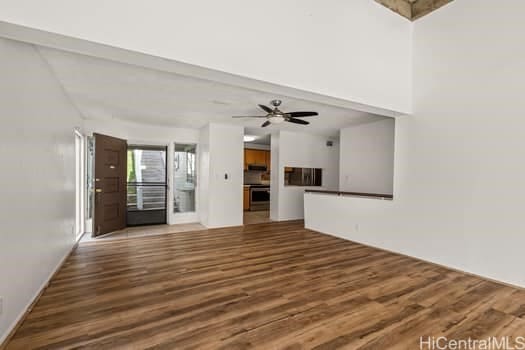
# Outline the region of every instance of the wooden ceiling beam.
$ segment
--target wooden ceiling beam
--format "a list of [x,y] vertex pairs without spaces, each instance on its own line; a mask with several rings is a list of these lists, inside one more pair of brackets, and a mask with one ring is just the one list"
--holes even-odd
[[377,2],[397,13],[406,18],[410,20],[412,20],[412,7],[410,3],[408,1],[404,0],[374,0]]
[[406,18],[412,21],[422,17],[447,4],[454,0],[375,0],[375,1],[397,13]]

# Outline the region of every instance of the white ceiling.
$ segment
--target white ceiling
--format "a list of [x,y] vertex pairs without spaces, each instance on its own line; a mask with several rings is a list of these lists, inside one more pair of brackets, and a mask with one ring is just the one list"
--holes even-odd
[[250,142],[245,143],[245,145],[255,144],[262,145],[267,145],[267,146],[271,145],[271,134],[267,133],[265,133],[266,131],[264,127],[264,129],[259,127],[260,128],[245,128],[245,135],[249,135],[255,137],[255,140]]
[[66,92],[85,118],[99,120],[114,119],[167,126],[198,128],[205,126],[209,122],[219,122],[246,126],[246,131],[255,134],[264,120],[255,118],[231,119],[232,115],[265,115],[256,104],[269,104],[270,100],[277,98],[283,100],[282,111],[318,111],[320,116],[308,118],[310,126],[304,126],[288,123],[273,125],[261,130],[268,133],[278,129],[294,131],[301,131],[329,136],[336,136],[342,127],[372,121],[383,117],[363,112],[258,91],[181,75],[48,48],[39,47],[42,56],[47,61]]

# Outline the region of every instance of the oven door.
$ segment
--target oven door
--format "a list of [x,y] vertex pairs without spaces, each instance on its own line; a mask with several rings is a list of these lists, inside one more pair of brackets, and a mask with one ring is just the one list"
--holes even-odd
[[268,210],[270,203],[270,188],[250,188],[250,210],[254,211],[255,210]]

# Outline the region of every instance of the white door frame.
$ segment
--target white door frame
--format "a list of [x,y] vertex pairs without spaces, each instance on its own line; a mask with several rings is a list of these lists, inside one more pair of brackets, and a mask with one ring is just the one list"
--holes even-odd
[[85,181],[86,177],[85,160],[85,138],[78,127],[74,129],[75,145],[75,221],[74,230],[75,240],[79,240],[85,232]]

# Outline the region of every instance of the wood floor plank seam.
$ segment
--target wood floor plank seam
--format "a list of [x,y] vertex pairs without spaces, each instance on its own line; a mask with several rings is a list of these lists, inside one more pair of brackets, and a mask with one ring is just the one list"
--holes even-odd
[[89,242],[78,247],[57,272],[40,298],[7,345],[6,349],[174,349],[187,348],[210,349],[335,349],[339,348],[366,349],[390,348],[395,349],[418,348],[419,337],[428,333],[460,337],[469,336],[484,337],[490,334],[525,335],[525,291],[416,259],[305,229],[302,221],[265,223],[236,227]]

